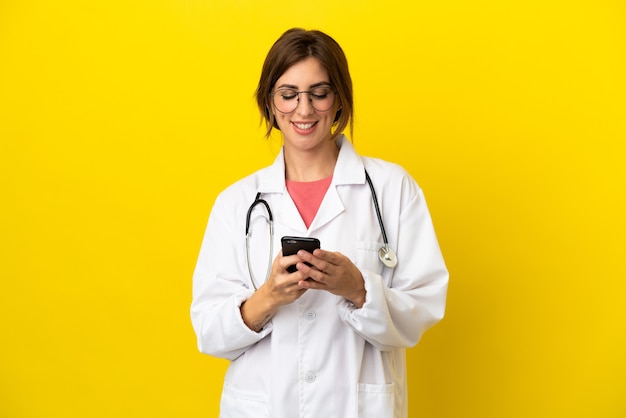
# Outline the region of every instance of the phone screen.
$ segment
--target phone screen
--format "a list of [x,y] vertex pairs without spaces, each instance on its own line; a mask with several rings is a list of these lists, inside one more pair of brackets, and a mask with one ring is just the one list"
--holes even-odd
[[[301,249],[302,249],[310,253],[312,253],[315,249],[320,248],[320,241],[316,238],[308,237],[304,237],[286,236],[281,238],[282,248],[283,252],[283,256],[292,255],[297,253]],[[291,273],[296,271],[296,265],[291,265],[287,270]]]

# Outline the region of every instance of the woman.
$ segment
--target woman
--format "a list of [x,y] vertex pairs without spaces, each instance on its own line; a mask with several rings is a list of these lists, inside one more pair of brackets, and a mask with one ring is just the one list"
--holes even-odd
[[[266,57],[256,95],[257,102],[268,127],[267,136],[274,128],[281,131],[285,145],[273,164],[233,184],[217,197],[210,217],[194,275],[191,316],[201,352],[231,360],[222,391],[221,417],[374,417],[407,417],[405,349],[416,345],[424,332],[443,317],[448,277],[422,191],[408,173],[399,166],[376,159],[360,157],[342,133],[353,121],[352,85],[344,52],[332,38],[322,32],[290,29],[277,40]],[[321,242],[321,249],[284,256],[279,247],[282,236],[317,237]],[[375,191],[389,247],[397,251],[397,266],[392,254],[387,268],[378,257],[385,240],[373,200]],[[273,233],[270,226],[268,209],[272,211]],[[294,264],[297,270],[291,273],[286,270]],[[373,191],[365,176],[371,177]]]

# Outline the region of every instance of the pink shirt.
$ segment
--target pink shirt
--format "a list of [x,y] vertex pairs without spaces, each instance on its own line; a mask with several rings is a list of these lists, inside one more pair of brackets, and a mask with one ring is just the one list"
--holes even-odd
[[320,206],[324,196],[330,185],[332,180],[332,176],[323,179],[310,182],[299,182],[286,180],[286,187],[300,214],[307,228],[310,226]]

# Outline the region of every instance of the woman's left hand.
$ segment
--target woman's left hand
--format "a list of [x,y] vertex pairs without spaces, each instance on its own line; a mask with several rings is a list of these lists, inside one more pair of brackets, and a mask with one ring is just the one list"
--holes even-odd
[[298,256],[312,265],[312,267],[302,263],[296,263],[297,269],[305,275],[309,279],[298,281],[299,286],[306,289],[310,289],[325,290],[336,295],[341,296],[349,300],[358,308],[362,307],[365,302],[366,293],[363,276],[359,270],[348,257],[338,252],[331,252],[320,249],[316,249],[312,254],[302,250],[298,252]]

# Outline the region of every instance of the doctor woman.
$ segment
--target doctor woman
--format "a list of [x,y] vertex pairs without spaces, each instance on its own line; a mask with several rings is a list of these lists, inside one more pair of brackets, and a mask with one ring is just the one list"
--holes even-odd
[[[342,132],[353,124],[353,89],[346,58],[340,46],[323,32],[290,29],[276,41],[265,59],[256,93],[257,103],[268,128],[267,135],[274,129],[280,130],[285,143],[273,164],[231,185],[218,196],[210,215],[193,278],[192,320],[200,352],[230,360],[222,391],[220,417],[330,418],[404,418],[408,416],[405,350],[417,344],[424,332],[444,316],[448,276],[422,190],[403,168],[395,164],[358,155]],[[321,249],[283,257],[281,236],[315,237],[321,241]],[[298,268],[294,273],[286,270],[291,264]]]

